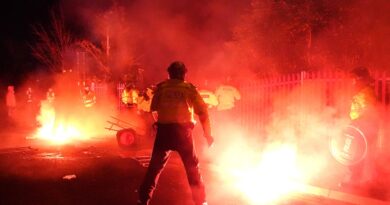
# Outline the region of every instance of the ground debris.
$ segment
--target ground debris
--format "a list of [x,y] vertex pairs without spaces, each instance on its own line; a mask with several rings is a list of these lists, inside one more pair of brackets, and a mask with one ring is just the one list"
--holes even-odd
[[67,180],[69,180],[76,179],[76,175],[74,174],[69,174],[71,175],[66,175],[62,177],[62,179]]

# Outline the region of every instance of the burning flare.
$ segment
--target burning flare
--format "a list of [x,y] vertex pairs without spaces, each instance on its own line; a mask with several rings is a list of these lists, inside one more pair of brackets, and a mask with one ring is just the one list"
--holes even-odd
[[86,135],[83,135],[80,130],[80,126],[76,125],[76,124],[69,121],[70,120],[59,119],[56,116],[56,112],[53,106],[53,104],[47,101],[43,101],[41,104],[40,114],[37,119],[41,126],[38,129],[34,136],[39,139],[47,140],[49,142],[53,144],[65,144],[77,139],[80,140],[84,139]]
[[273,143],[266,146],[263,150],[251,148],[246,144],[237,140],[221,154],[219,160],[215,165],[214,170],[221,176],[222,183],[226,184],[230,191],[238,192],[248,204],[273,204],[277,201],[289,196],[291,193],[301,192],[304,188],[303,184],[309,180],[310,173],[303,173],[298,164],[298,157],[296,145],[289,143]]

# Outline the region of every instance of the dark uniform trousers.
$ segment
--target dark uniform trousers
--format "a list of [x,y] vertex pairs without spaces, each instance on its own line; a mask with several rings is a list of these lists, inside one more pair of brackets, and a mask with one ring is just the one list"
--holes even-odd
[[201,204],[206,201],[205,198],[205,190],[202,178],[200,174],[199,166],[199,162],[196,154],[192,137],[192,131],[194,127],[193,123],[177,123],[163,124],[157,123],[157,132],[150,163],[144,180],[140,187],[139,193],[141,202],[147,202],[152,196],[160,175],[170,156],[171,151],[177,151],[184,165],[186,172],[188,181],[192,191],[192,194],[195,204]]

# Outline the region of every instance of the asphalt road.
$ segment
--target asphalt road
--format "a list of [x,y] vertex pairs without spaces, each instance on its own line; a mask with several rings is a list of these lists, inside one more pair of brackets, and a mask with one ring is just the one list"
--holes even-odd
[[[16,134],[11,132],[5,132],[0,135],[3,140],[3,145],[0,150],[0,205],[7,205],[101,205],[131,205],[136,203],[137,197],[137,189],[145,173],[151,145],[124,151],[118,147],[114,138],[96,139],[64,146],[42,146],[38,140],[25,140],[23,137],[25,133]],[[173,154],[166,168],[162,174],[151,205],[192,205],[190,190],[187,183],[184,169],[177,154]],[[330,204],[334,205],[351,204],[341,198],[356,197],[352,195],[339,196],[343,192],[333,192],[335,197],[331,198],[331,191],[317,187],[311,187],[312,191],[305,194],[295,194],[283,200],[277,204],[285,205],[289,204],[296,205]],[[207,162],[203,167],[202,171],[206,185],[210,205],[243,205],[248,204],[237,194],[217,192],[223,188],[224,184],[216,182],[214,174],[208,167]],[[368,200],[369,203],[386,204],[386,202]],[[356,200],[364,200],[368,198],[358,198]],[[321,195],[320,191],[326,193]]]
[[[95,142],[94,145],[88,144],[71,145],[59,147],[20,147],[8,148],[0,150],[0,204],[46,204],[50,205],[73,204],[112,204],[117,205],[128,204],[135,204],[137,197],[137,189],[146,170],[144,163],[135,156],[144,156],[145,153],[123,152],[117,149],[110,143]],[[153,204],[191,204],[189,191],[187,187],[183,170],[175,163],[176,159],[173,157],[170,164],[164,172],[161,178],[161,185],[155,195],[156,202]]]

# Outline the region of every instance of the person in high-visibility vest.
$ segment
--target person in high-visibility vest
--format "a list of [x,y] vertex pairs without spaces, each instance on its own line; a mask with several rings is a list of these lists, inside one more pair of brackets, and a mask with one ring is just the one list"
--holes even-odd
[[89,108],[95,105],[96,103],[96,97],[95,92],[92,91],[89,86],[86,86],[85,85],[84,90],[82,94],[83,103],[85,107]]
[[46,94],[46,99],[48,103],[54,103],[55,98],[55,94],[53,89],[51,88],[49,88]]
[[229,110],[233,108],[234,108],[236,99],[237,100],[240,100],[241,98],[240,91],[239,93],[238,89],[233,86],[229,85],[225,85],[223,84],[218,87],[215,92],[215,95],[218,99],[218,104],[217,109],[218,111],[225,110]]
[[[343,186],[357,186],[365,184],[373,180],[375,170],[374,163],[375,153],[377,149],[377,141],[379,129],[379,118],[378,105],[373,84],[373,80],[367,68],[365,67],[356,67],[351,72],[352,79],[354,87],[354,94],[351,101],[349,116],[351,120],[351,125],[361,130],[364,135],[366,144],[360,149],[367,149],[366,155],[365,155],[363,160],[356,164],[349,166],[350,173],[340,185]],[[349,143],[354,143],[353,141]]]
[[211,91],[204,89],[200,90],[199,92],[204,101],[208,106],[208,108],[210,108],[218,106],[219,102],[218,104],[218,99],[216,95]]
[[365,67],[359,67],[352,70],[354,89],[354,93],[351,104],[350,111],[349,115],[351,120],[356,120],[363,119],[369,117],[375,113],[371,112],[376,108],[376,99],[375,92],[370,75]]
[[125,105],[130,107],[137,106],[139,95],[139,91],[134,87],[136,86],[131,85],[127,85],[123,90],[121,96],[122,103],[126,104]]
[[149,87],[141,94],[143,95],[139,96],[137,103],[137,109],[144,112],[150,112],[151,100],[152,102],[153,94],[153,88]]
[[187,69],[182,62],[174,61],[168,68],[169,79],[158,84],[152,100],[151,111],[157,113],[157,132],[150,163],[145,177],[139,189],[139,205],[148,205],[155,188],[160,174],[165,166],[172,150],[178,152],[184,164],[195,205],[207,205],[204,185],[199,168],[199,161],[195,151],[192,136],[192,131],[194,127],[194,114],[197,114],[204,131],[204,135],[210,147],[214,140],[211,134],[210,122],[207,107],[200,95],[195,86],[185,81],[184,80]]

